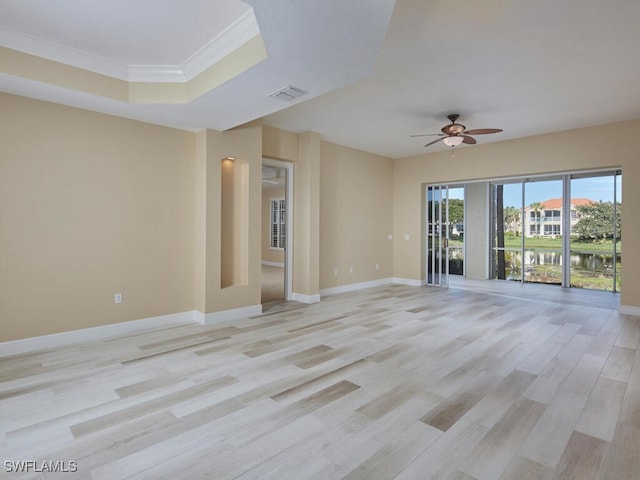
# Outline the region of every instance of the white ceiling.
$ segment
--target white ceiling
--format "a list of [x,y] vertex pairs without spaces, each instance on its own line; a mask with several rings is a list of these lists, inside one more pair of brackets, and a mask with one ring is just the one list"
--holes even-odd
[[43,40],[50,44],[83,52],[107,61],[128,65],[174,65],[181,64],[205,44],[252,9],[240,0],[225,0],[221,2],[206,0],[183,0],[178,4],[173,0],[4,0],[0,5],[0,29],[19,36]]
[[[540,0],[534,1],[480,0],[348,0],[222,0],[214,1],[124,0],[105,2],[94,0],[4,0],[0,5],[0,44],[14,48],[5,41],[12,33],[126,64],[179,64],[206,42],[218,35],[252,6],[269,58],[187,105],[145,105],[124,103],[0,73],[0,90],[188,130],[207,128],[224,130],[261,117],[266,124],[297,132],[314,130],[330,141],[396,158],[447,147],[437,146],[424,150],[425,138],[408,138],[412,134],[439,132],[449,113],[461,113],[460,122],[471,128],[503,128],[504,133],[476,137],[482,143],[623,120],[640,118],[639,0]],[[270,98],[269,94],[291,83],[310,94],[288,103]]]

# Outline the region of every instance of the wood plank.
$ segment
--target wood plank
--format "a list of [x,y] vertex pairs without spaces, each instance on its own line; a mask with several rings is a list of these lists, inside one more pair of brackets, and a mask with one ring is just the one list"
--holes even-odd
[[592,391],[596,382],[601,374],[605,362],[605,358],[600,356],[585,353],[573,370],[568,376],[561,388],[563,390],[571,391],[578,394],[589,395]]
[[587,400],[586,395],[563,390],[554,398],[527,437],[522,446],[519,454],[548,467],[555,469],[572,434],[575,426]]
[[517,456],[510,463],[506,468],[498,480],[552,480],[554,475],[554,470],[538,463],[525,457]]
[[397,476],[397,480],[410,480],[420,478],[447,478],[468,456],[471,451],[486,434],[489,429],[477,424],[471,423],[464,428],[453,427],[443,434],[429,447]]
[[625,383],[628,381],[635,357],[637,348],[630,348],[618,346],[614,346],[611,351],[602,372],[603,377],[619,381]]
[[640,470],[640,455],[637,454],[640,450],[640,428],[619,422],[617,425],[613,440],[607,449],[605,455],[602,479],[636,479]]
[[485,376],[479,381],[475,382],[469,387],[443,402],[437,407],[421,418],[421,421],[439,430],[446,431],[453,425],[484,397],[492,388],[499,379],[495,377],[486,378]]
[[[75,458],[82,466],[76,478],[216,478],[225,479],[374,478],[542,479],[575,477],[632,478],[640,469],[640,354],[640,320],[606,307],[595,292],[572,292],[546,287],[553,301],[496,282],[474,283],[487,291],[474,291],[464,288],[438,289],[391,285],[331,296],[314,305],[271,308],[267,316],[240,319],[211,326],[192,324],[150,330],[108,339],[0,359],[0,448],[8,458]],[[577,297],[586,299],[586,305],[571,304]],[[592,464],[600,458],[599,470]]]
[[393,442],[386,445],[367,459],[356,468],[349,472],[343,479],[347,480],[381,480],[392,479],[435,441],[440,436],[441,432],[417,421],[408,428]]
[[608,442],[612,441],[616,426],[619,417],[626,386],[624,383],[601,377],[596,384],[588,400],[576,426],[576,431],[582,433],[595,437]]
[[[460,470],[480,480],[490,480],[498,478],[509,464],[521,445],[544,412],[546,407],[542,404],[522,397],[509,409],[472,451]],[[491,457],[491,461],[486,460]]]
[[122,423],[140,417],[145,416],[155,411],[164,409],[178,403],[231,384],[238,381],[230,376],[225,376],[202,384],[191,387],[138,404],[134,406],[103,415],[77,424],[71,425],[71,429],[75,437],[77,438],[116,424]]
[[608,443],[600,439],[578,432],[574,432],[567,445],[557,469],[554,479],[565,479],[596,480],[600,477],[604,456]]

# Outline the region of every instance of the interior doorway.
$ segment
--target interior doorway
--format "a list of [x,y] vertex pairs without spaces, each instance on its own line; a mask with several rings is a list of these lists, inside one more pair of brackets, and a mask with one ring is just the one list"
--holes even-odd
[[262,212],[261,257],[261,301],[262,305],[277,303],[291,299],[292,293],[291,269],[292,265],[292,237],[290,233],[292,229],[293,165],[290,163],[263,158],[262,167]]

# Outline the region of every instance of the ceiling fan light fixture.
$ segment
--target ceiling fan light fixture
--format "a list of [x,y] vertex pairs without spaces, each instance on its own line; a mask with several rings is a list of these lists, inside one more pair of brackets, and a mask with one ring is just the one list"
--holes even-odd
[[452,147],[460,145],[463,142],[464,138],[460,136],[449,136],[445,138],[444,138],[443,142],[448,146]]
[[441,128],[441,133],[411,135],[411,137],[435,136],[440,137],[428,143],[424,146],[427,147],[442,142],[446,145],[452,148],[451,152],[453,157],[453,147],[460,145],[462,143],[473,145],[477,143],[475,139],[472,135],[482,135],[498,133],[502,132],[502,129],[487,128],[467,130],[465,126],[456,122],[459,117],[459,114],[452,114],[447,116],[451,123]]

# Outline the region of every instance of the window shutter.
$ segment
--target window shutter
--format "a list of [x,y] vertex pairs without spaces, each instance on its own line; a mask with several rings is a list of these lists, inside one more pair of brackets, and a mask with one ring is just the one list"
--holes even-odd
[[284,199],[271,200],[271,239],[270,244],[271,248],[280,249],[284,249],[286,244],[285,225],[286,227],[286,203]]

